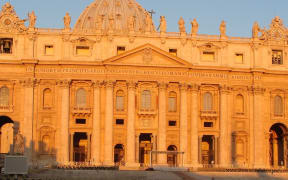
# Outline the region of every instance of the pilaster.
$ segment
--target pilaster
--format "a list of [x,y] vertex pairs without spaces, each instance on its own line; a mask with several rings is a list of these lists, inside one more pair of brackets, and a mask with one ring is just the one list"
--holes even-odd
[[[167,83],[163,82],[159,83],[159,112],[158,131],[158,140],[159,138],[158,145],[158,151],[164,151],[168,150],[166,148],[166,97]],[[158,154],[158,164],[161,165],[167,165],[167,155],[165,154],[160,154],[162,153]]]
[[187,148],[188,140],[187,117],[187,92],[188,88],[187,84],[184,83],[180,85],[181,102],[180,113],[180,151],[183,152],[184,152],[183,159],[184,166],[188,166],[187,161]]
[[106,93],[105,112],[105,123],[104,142],[104,165],[107,166],[112,166],[114,165],[113,160],[113,94],[114,82],[112,81],[108,81],[106,82],[105,83],[106,89]]

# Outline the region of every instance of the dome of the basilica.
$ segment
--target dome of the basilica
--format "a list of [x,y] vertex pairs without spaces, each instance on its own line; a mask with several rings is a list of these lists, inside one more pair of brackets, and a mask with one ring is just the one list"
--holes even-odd
[[[148,19],[153,23],[150,14],[140,5],[134,0],[96,0],[86,8],[82,13],[77,21],[75,25],[74,30],[79,31],[91,32],[96,31],[106,32],[113,31],[119,33],[128,33],[129,31],[140,32],[144,32],[147,28],[146,24],[150,21]],[[152,25],[151,31],[154,30],[154,26]]]

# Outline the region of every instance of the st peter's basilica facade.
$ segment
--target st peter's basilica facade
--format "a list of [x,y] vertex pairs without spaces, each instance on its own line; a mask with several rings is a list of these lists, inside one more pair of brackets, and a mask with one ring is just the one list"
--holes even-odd
[[[180,32],[167,32],[165,16],[161,16],[158,31],[152,20],[151,14],[144,9],[134,0],[96,0],[81,13],[74,27],[70,28],[71,19],[69,13],[64,16],[64,29],[48,29],[34,27],[38,17],[31,11],[28,23],[18,17],[12,5],[8,3],[3,6],[0,16],[0,99],[1,153],[13,153],[26,155],[31,163],[46,165],[58,163],[63,165],[75,162],[84,162],[99,166],[119,166],[129,168],[147,167],[151,165],[194,168],[200,167],[247,168],[271,168],[288,167],[288,44],[288,30],[278,16],[273,19],[268,29],[263,29],[255,22],[252,28],[252,37],[246,38],[232,37],[226,36],[226,22],[222,21],[219,27],[219,35],[203,35],[198,32],[199,22],[195,19],[189,23],[180,18],[178,24]],[[192,26],[191,32],[187,32],[188,26]]]

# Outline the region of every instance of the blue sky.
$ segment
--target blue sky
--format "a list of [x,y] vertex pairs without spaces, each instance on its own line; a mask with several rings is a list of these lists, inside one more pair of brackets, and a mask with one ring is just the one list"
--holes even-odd
[[[173,32],[178,31],[178,27],[177,22],[182,15],[186,22],[186,28],[190,33],[190,20],[197,18],[199,25],[199,33],[204,34],[218,34],[220,21],[224,19],[227,23],[227,33],[229,36],[246,37],[251,37],[251,28],[254,21],[258,21],[261,27],[268,26],[274,16],[280,16],[283,20],[285,24],[288,24],[288,0],[180,0],[176,1],[172,0],[137,0],[145,9],[150,10],[152,9],[157,12],[154,16],[154,23],[158,26],[160,15],[166,16],[168,28],[168,31]],[[62,19],[66,12],[70,13],[72,17],[72,26],[74,24],[81,13],[93,0],[10,0],[20,18],[26,18],[28,12],[34,10],[38,18],[37,21],[37,27],[63,28],[63,23]],[[9,0],[0,0],[2,6],[4,2],[9,2]]]

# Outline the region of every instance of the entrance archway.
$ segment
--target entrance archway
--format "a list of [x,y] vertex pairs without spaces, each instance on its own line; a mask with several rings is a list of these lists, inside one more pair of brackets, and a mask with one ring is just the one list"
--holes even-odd
[[13,149],[13,144],[14,132],[13,128],[14,124],[14,121],[10,120],[12,119],[6,116],[0,116],[0,140],[1,138],[0,145],[0,153],[4,153],[5,154],[11,152]]
[[278,123],[279,124],[274,124],[270,129],[270,135],[269,142],[270,146],[269,155],[270,163],[271,167],[276,167],[283,166],[287,165],[287,158],[285,154],[287,153],[285,153],[287,150],[287,139],[286,141],[287,135],[287,129],[285,125]]
[[168,152],[167,157],[167,163],[169,167],[176,167],[177,165],[177,147],[174,145],[170,145],[167,149]]
[[139,137],[139,162],[141,165],[142,166],[148,166],[150,161],[150,151],[152,151],[153,147],[152,138],[151,140],[152,134],[148,133],[141,133]]
[[116,166],[123,165],[120,163],[123,163],[125,154],[124,147],[122,144],[117,144],[114,148],[114,162]]
[[214,136],[210,135],[204,135],[202,139],[201,148],[202,164],[214,164],[215,162],[215,147]]
[[76,162],[83,162],[87,161],[88,147],[88,140],[87,133],[81,132],[77,132],[74,134],[73,141],[73,160]]

